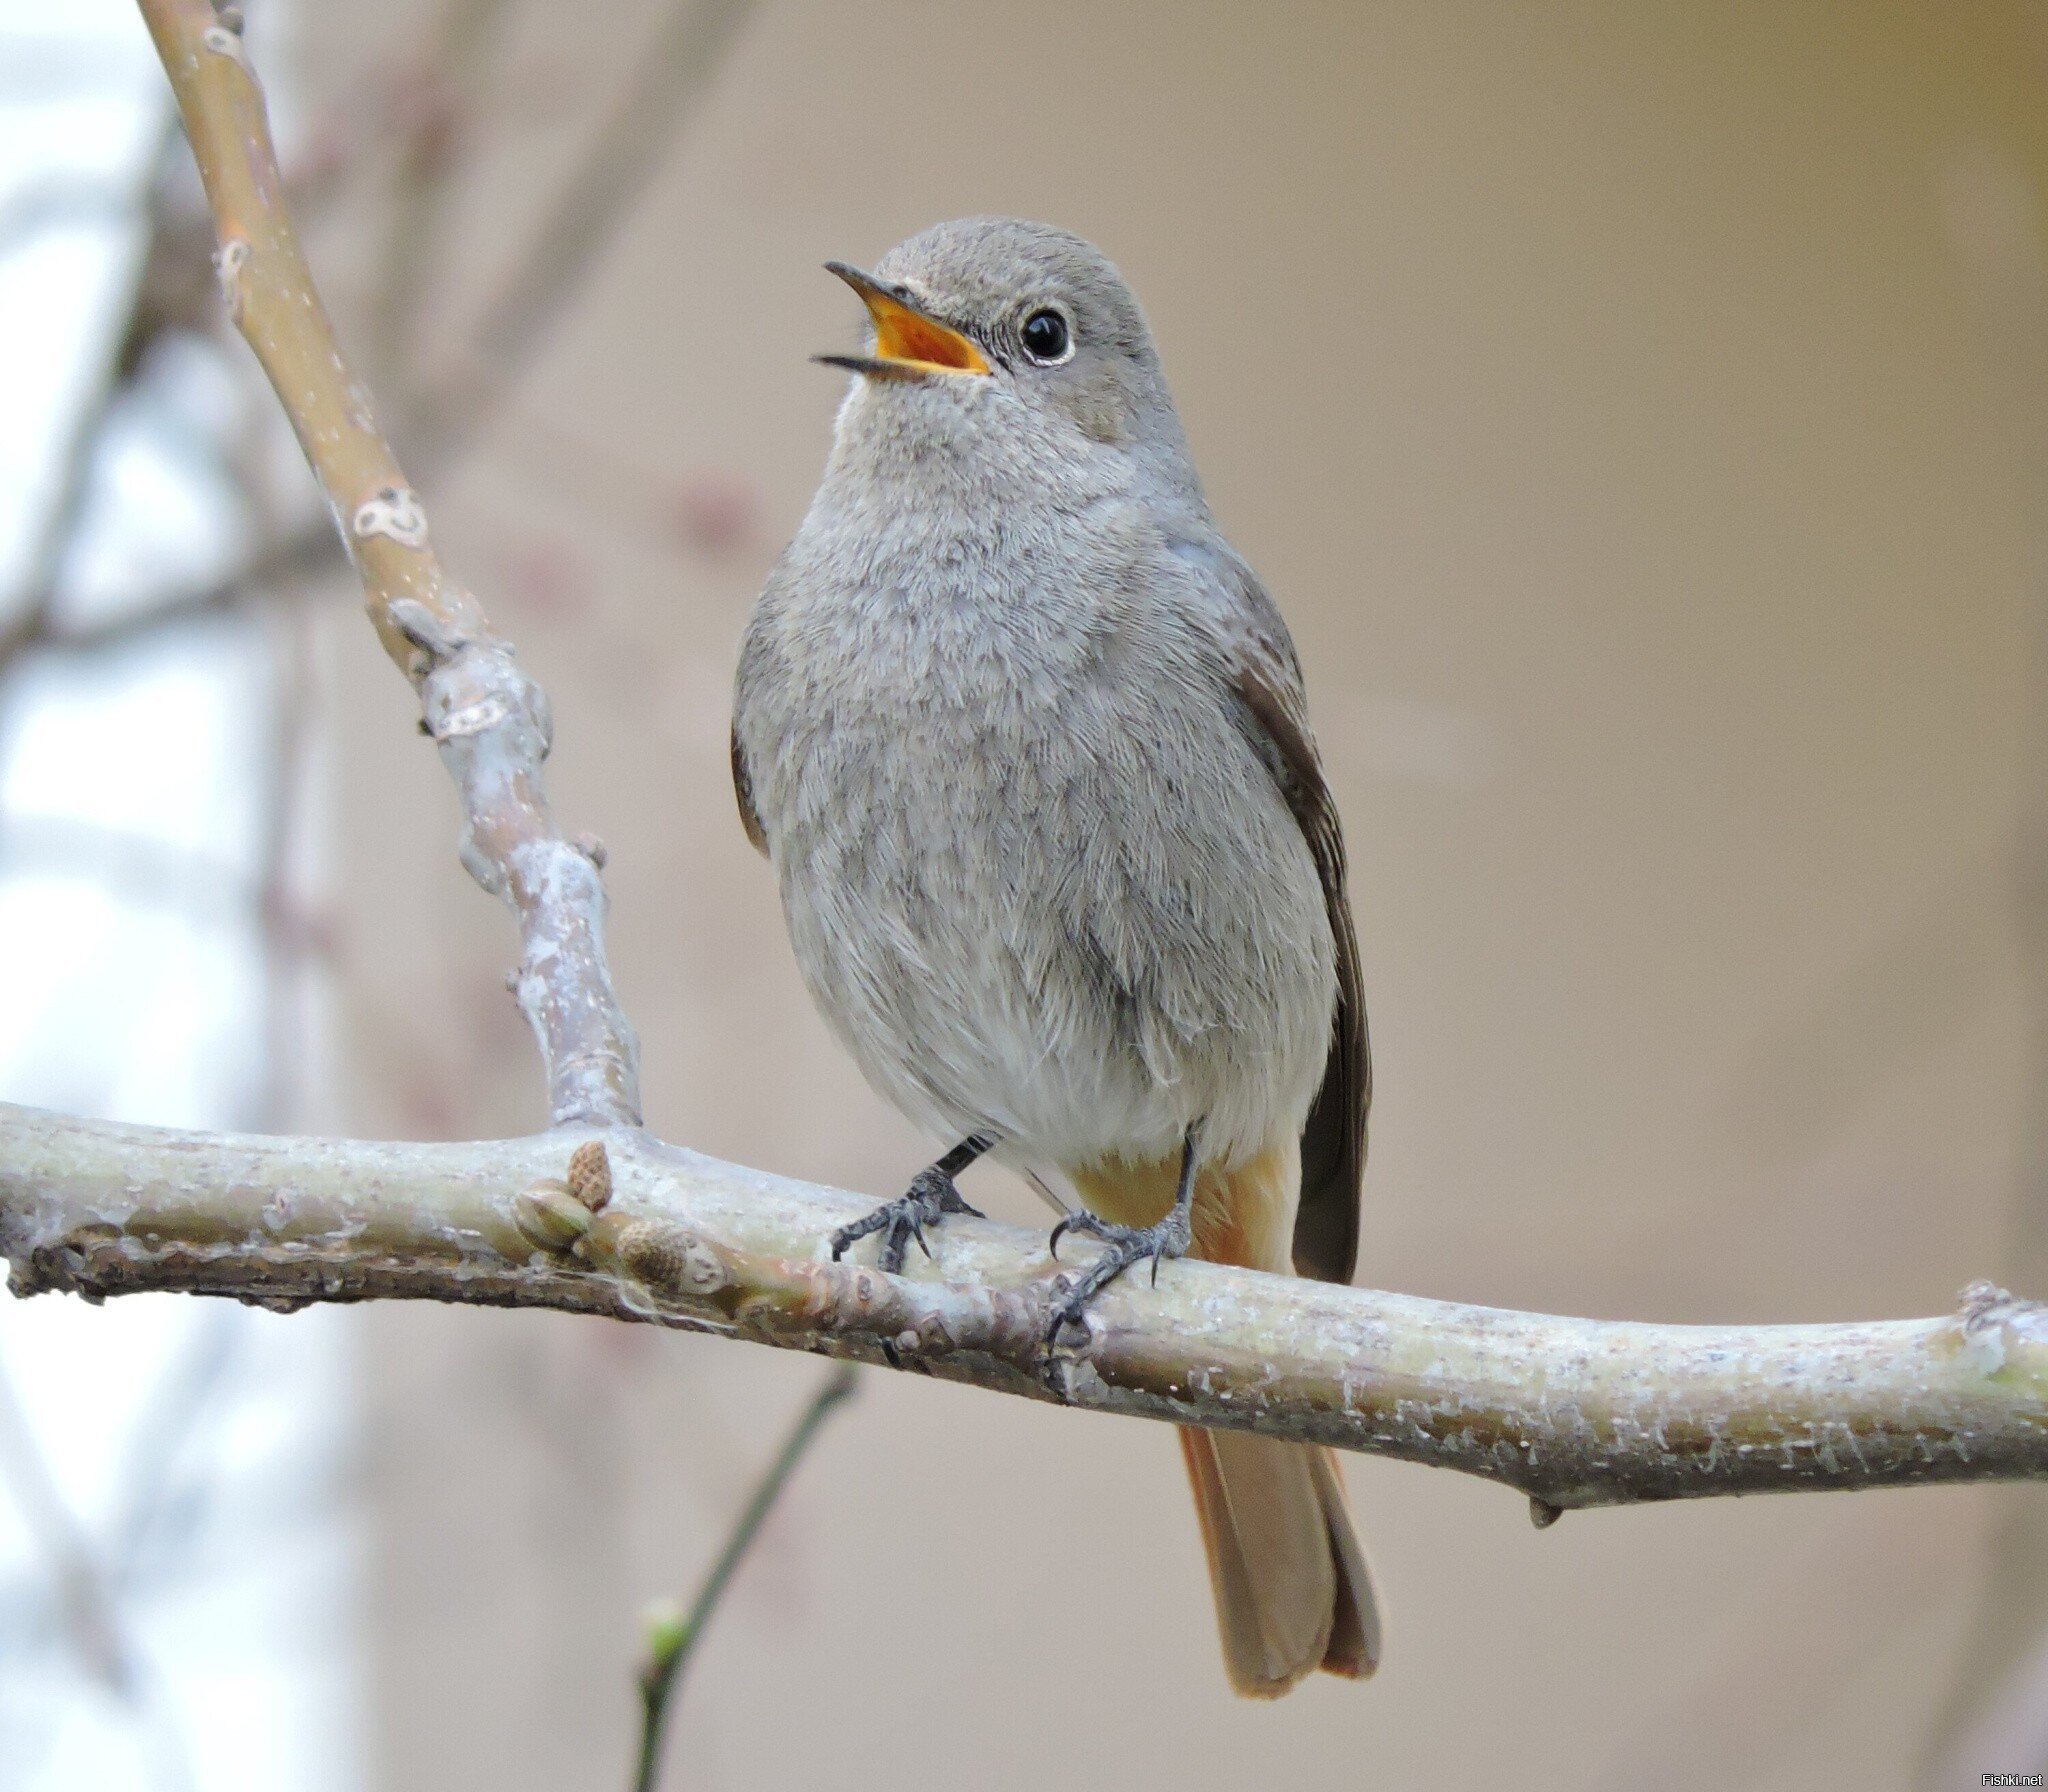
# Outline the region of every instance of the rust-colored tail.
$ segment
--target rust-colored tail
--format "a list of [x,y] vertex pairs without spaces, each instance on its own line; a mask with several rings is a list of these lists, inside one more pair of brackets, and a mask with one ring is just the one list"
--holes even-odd
[[1353,1678],[1369,1675],[1379,1663],[1380,1627],[1371,1579],[1355,1535],[1334,1459],[1326,1449],[1239,1433],[1183,1429],[1179,1435],[1193,1490],[1212,1582],[1227,1673],[1236,1692],[1249,1697],[1278,1697],[1316,1667]]
[[[1210,1570],[1227,1672],[1234,1690],[1248,1697],[1276,1698],[1317,1667],[1356,1679],[1371,1674],[1380,1659],[1381,1629],[1370,1573],[1356,1537],[1335,1459],[1328,1449],[1241,1433],[1186,1428],[1179,1432]],[[1287,1273],[1299,1168],[1298,1151],[1292,1140],[1239,1166],[1198,1171],[1193,1212],[1194,1254],[1215,1261]],[[1171,1203],[1178,1161],[1139,1165],[1116,1162],[1072,1173],[1077,1188],[1095,1213],[1128,1224],[1151,1224]]]

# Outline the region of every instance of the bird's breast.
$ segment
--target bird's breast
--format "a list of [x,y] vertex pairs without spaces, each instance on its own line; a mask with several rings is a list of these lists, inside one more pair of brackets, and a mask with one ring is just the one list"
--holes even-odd
[[915,1116],[984,1121],[1074,1163],[1076,1151],[1173,1151],[1191,1118],[1209,1116],[1223,1150],[1263,1148],[1276,1126],[1296,1126],[1319,1077],[1335,993],[1332,949],[1313,861],[1270,776],[1231,717],[1224,682],[1195,624],[1107,527],[1065,541],[1014,516],[990,530],[897,527],[789,557],[750,632],[741,670],[739,727],[799,961],[820,1005],[878,1085]]

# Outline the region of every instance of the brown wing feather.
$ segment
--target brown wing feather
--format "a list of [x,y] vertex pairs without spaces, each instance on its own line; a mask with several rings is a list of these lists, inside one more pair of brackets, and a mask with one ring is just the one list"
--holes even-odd
[[1324,1075],[1302,1133],[1302,1183],[1292,1253],[1298,1273],[1336,1282],[1350,1282],[1355,1266],[1371,1084],[1370,1054],[1357,943],[1347,895],[1345,850],[1339,821],[1303,711],[1298,685],[1272,675],[1292,660],[1291,650],[1281,660],[1277,643],[1267,643],[1272,652],[1241,663],[1236,688],[1317,865],[1335,948],[1339,991]]
[[735,795],[742,824],[748,838],[755,848],[765,855],[768,849],[764,832],[753,801],[750,775],[735,722],[730,735],[730,758]]

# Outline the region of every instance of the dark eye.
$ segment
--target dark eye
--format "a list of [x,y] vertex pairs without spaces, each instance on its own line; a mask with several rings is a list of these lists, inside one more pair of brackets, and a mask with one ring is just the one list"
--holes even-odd
[[1024,320],[1020,334],[1024,350],[1034,361],[1045,365],[1056,364],[1066,359],[1071,351],[1071,336],[1066,318],[1056,310],[1048,308],[1034,311]]

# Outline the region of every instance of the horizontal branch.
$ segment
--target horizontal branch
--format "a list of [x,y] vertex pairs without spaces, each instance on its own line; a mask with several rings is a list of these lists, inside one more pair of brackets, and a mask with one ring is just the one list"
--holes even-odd
[[828,1232],[868,1208],[868,1199],[731,1165],[622,1129],[450,1146],[222,1136],[113,1125],[0,1105],[0,1240],[17,1294],[65,1289],[93,1298],[159,1288],[229,1296],[275,1307],[381,1298],[542,1307],[671,1325],[841,1357],[883,1361],[978,1386],[1090,1408],[1311,1441],[1474,1473],[1528,1493],[1540,1521],[1561,1508],[1726,1494],[2048,1477],[2048,1309],[1978,1284],[1956,1314],[1863,1324],[1735,1327],[1669,1326],[1541,1316],[1348,1288],[1184,1260],[1110,1287],[1091,1312],[1089,1335],[1045,1357],[1045,1313],[1059,1273],[1040,1233],[959,1218],[932,1236],[936,1260],[901,1276],[825,1260]]

